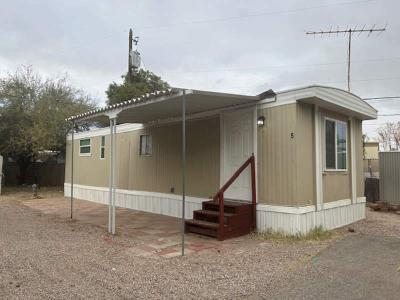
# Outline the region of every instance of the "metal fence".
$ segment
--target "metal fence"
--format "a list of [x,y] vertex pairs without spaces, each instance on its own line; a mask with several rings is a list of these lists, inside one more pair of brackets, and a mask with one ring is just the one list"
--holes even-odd
[[379,171],[380,179],[379,184],[380,196],[380,200],[383,201],[394,204],[400,204],[400,152],[396,151],[389,152],[379,152]]

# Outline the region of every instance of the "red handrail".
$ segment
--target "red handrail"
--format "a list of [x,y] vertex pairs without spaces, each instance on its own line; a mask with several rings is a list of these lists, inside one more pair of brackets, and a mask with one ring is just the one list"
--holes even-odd
[[249,164],[251,167],[251,172],[252,194],[252,229],[254,230],[256,227],[256,200],[255,167],[255,158],[253,153],[243,164],[231,177],[219,190],[214,196],[213,199],[215,202],[219,198],[219,228],[218,239],[223,241],[224,237],[224,193],[240,175],[246,168]]

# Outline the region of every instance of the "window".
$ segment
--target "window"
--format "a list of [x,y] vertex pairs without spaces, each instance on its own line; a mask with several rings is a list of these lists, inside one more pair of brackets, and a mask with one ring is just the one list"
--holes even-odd
[[100,159],[104,159],[105,157],[105,136],[101,136],[100,151]]
[[152,153],[152,139],[150,135],[140,135],[140,145],[139,154],[142,155],[151,155]]
[[347,125],[345,122],[327,119],[325,121],[325,166],[326,170],[347,170]]
[[91,154],[91,139],[87,138],[89,139],[81,139],[80,142],[80,156],[90,156]]

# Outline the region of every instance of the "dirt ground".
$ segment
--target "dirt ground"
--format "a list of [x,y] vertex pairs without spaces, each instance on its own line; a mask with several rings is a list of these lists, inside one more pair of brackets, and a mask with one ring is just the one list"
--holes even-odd
[[[211,298],[305,298],[312,295],[318,295],[318,274],[326,274],[321,279],[325,293],[319,298],[334,298],[357,299],[356,294],[341,293],[339,277],[357,281],[360,273],[370,271],[368,264],[363,265],[362,260],[347,259],[354,262],[352,267],[344,257],[348,254],[362,256],[368,254],[368,247],[372,247],[371,253],[381,253],[385,258],[383,263],[375,262],[372,267],[379,269],[377,275],[390,269],[390,277],[382,277],[375,288],[378,292],[380,288],[388,290],[386,298],[394,296],[385,284],[396,283],[397,268],[400,264],[400,258],[395,255],[400,237],[400,216],[368,211],[367,220],[351,225],[356,233],[350,233],[346,228],[337,230],[331,239],[323,241],[307,241],[287,242],[265,241],[249,236],[222,242],[222,248],[192,253],[185,257],[137,256],[133,249],[138,245],[134,237],[125,235],[109,236],[103,227],[41,212],[25,204],[32,200],[28,191],[6,190],[6,194],[0,196],[0,299],[55,299],[98,298],[102,299],[139,298],[153,299],[170,298],[178,299]],[[42,190],[42,195],[48,199],[62,199],[62,190]],[[386,244],[376,238],[383,238],[390,241]],[[329,289],[334,289],[337,294],[329,293]],[[335,275],[333,279],[329,276],[333,271]],[[347,249],[344,254],[339,249]],[[306,291],[309,282],[310,291]],[[335,260],[328,262],[329,257]],[[347,241],[355,243],[347,245]]]

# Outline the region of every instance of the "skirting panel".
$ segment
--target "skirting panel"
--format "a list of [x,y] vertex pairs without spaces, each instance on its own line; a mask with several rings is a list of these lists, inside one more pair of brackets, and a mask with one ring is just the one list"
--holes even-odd
[[357,203],[338,206],[332,205],[322,210],[317,211],[315,210],[296,213],[281,211],[271,211],[263,208],[263,205],[258,205],[257,214],[257,227],[259,231],[271,230],[277,232],[282,232],[288,234],[305,234],[317,227],[322,226],[323,228],[328,230],[333,229],[347,225],[365,218],[365,202],[363,198],[359,198]]
[[[365,218],[365,197],[357,198],[357,203],[351,204],[351,200],[342,200],[330,203],[326,205],[325,209],[316,211],[315,206],[299,207],[292,207],[274,206],[259,204],[257,206],[257,229],[260,231],[270,230],[283,232],[289,234],[306,233],[315,228],[321,226],[326,229],[332,229],[347,225]],[[142,191],[122,190],[117,188],[116,193],[116,206],[126,208],[181,218],[182,200],[181,195],[176,195]],[[108,205],[109,188],[77,185],[74,185],[74,198],[85,200]],[[193,211],[201,209],[203,201],[207,201],[209,199],[190,197],[186,197],[185,214],[185,218],[189,219],[193,218]],[[70,197],[70,183],[64,183],[64,197]]]
[[[151,192],[126,190],[116,189],[116,207],[128,208],[136,210],[159,214],[175,217],[181,217],[182,213],[182,199],[180,195],[175,195]],[[77,185],[74,184],[74,198],[100,203],[108,205],[109,199],[109,192],[108,188]],[[186,197],[185,202],[185,218],[192,218],[194,210],[200,210],[202,202],[209,199],[205,199],[192,197]],[[64,183],[64,197],[70,197],[70,183]]]

